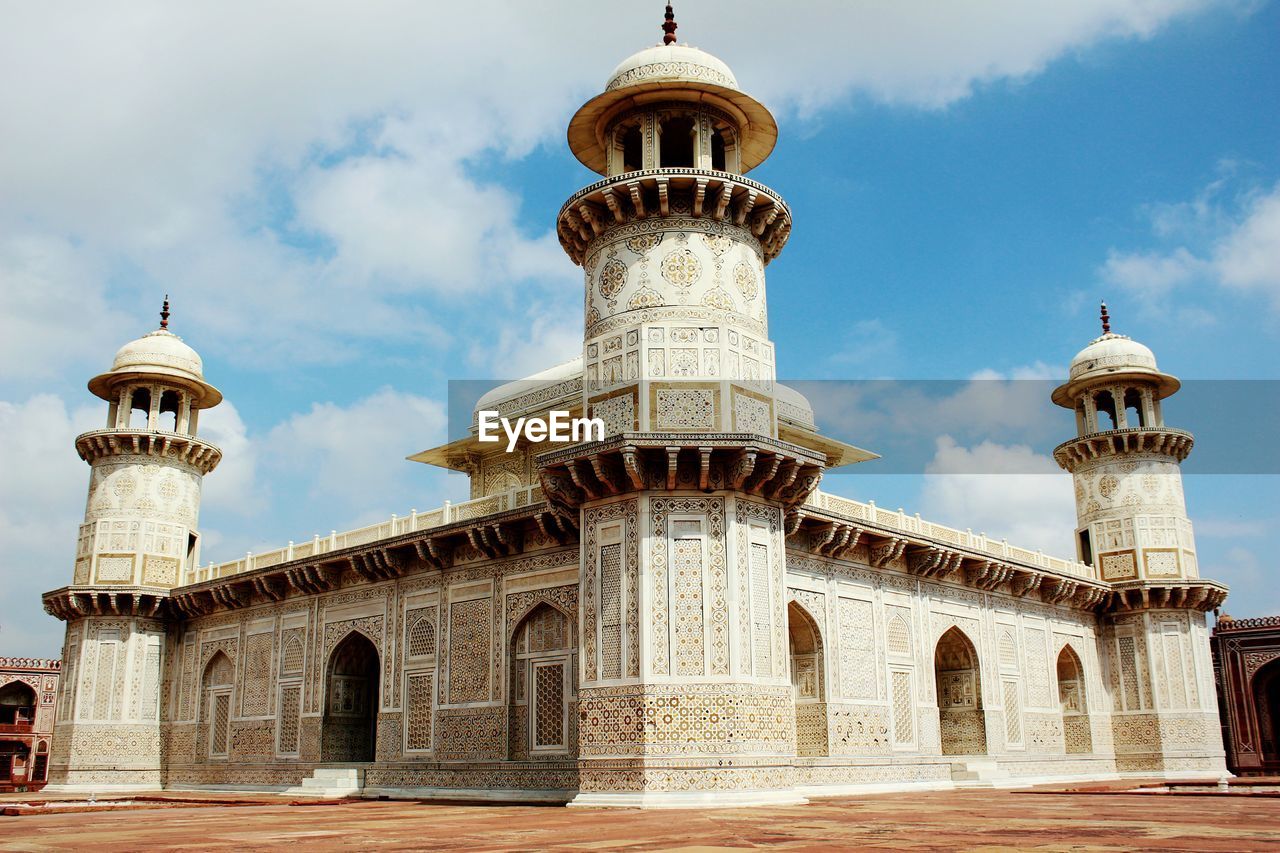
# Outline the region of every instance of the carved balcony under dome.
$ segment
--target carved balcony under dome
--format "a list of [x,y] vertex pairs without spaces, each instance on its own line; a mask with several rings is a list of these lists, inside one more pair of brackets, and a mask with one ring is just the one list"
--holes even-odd
[[779,254],[788,239],[792,225],[791,211],[779,195],[764,185],[739,175],[727,172],[684,168],[670,168],[630,172],[596,182],[575,193],[562,207],[558,217],[557,231],[562,246],[576,264],[583,264],[591,240],[611,227],[641,220],[672,216],[712,219],[746,229],[760,241],[766,264]]
[[114,456],[148,456],[182,461],[196,468],[203,474],[209,473],[221,461],[222,453],[217,446],[194,436],[176,432],[123,429],[102,429],[84,433],[76,438],[76,449],[83,460],[92,464],[102,458]]
[[1188,431],[1160,426],[1107,430],[1073,438],[1057,446],[1053,455],[1060,466],[1069,472],[1073,471],[1077,465],[1097,458],[1132,453],[1147,453],[1169,455],[1181,463],[1190,452],[1194,443],[1194,436]]

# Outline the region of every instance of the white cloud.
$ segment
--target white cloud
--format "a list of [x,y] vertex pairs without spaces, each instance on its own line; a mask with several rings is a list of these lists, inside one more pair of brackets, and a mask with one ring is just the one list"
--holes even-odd
[[847,369],[854,368],[861,372],[870,371],[880,372],[892,369],[898,360],[898,332],[878,318],[873,318],[854,322],[828,359],[831,364]]
[[[1111,250],[1099,276],[1137,297],[1147,310],[1164,314],[1173,303],[1168,296],[1195,283],[1206,283],[1237,292],[1260,295],[1280,312],[1280,183],[1265,191],[1252,190],[1236,200],[1223,200],[1224,180],[1217,180],[1192,201],[1174,205],[1157,206],[1152,213],[1152,233],[1164,243],[1184,243],[1154,250],[1134,251]],[[1184,319],[1205,321],[1203,310]]]
[[204,479],[201,504],[203,510],[245,515],[261,512],[265,503],[261,488],[257,481],[257,447],[250,439],[247,429],[237,409],[228,399],[217,406],[200,414],[198,429],[200,437],[218,446],[222,452],[222,460],[216,469]]
[[1075,507],[1071,480],[1048,456],[1037,454],[1027,446],[1001,444],[985,441],[973,447],[960,446],[947,435],[938,439],[936,455],[927,467],[921,487],[921,514],[931,520],[984,533],[993,538],[1003,538],[1020,547],[1036,549],[1058,556],[1073,556],[1073,533],[1075,526]]
[[82,520],[89,476],[88,466],[78,458],[73,441],[78,433],[105,426],[106,404],[82,406],[70,411],[63,400],[50,394],[39,394],[20,402],[0,401],[0,484],[0,636],[0,647],[6,655],[58,657],[63,631],[60,623],[43,613],[41,593],[66,585],[71,580],[78,527]]
[[[321,402],[273,427],[261,441],[259,452],[261,476],[279,485],[271,490],[269,499],[275,507],[288,501],[291,518],[304,518],[324,529],[296,531],[299,535],[354,527],[398,513],[403,515],[412,507],[425,509],[439,503],[456,484],[443,480],[445,475],[420,464],[408,462],[405,456],[446,441],[446,408],[437,401],[385,388],[346,406]],[[288,531],[276,531],[282,539],[288,538]]]
[[69,238],[25,229],[0,237],[0,379],[33,383],[56,377],[70,362],[95,362],[100,370],[108,369],[111,355],[121,343],[119,329],[131,326],[127,315],[107,305],[103,280],[107,272],[94,253],[80,250]]
[[[568,111],[597,90],[617,60],[657,38],[657,7],[579,2],[556,5],[480,2],[450,6],[386,0],[377,3],[292,5],[135,3],[124,9],[96,4],[22,4],[11,9],[0,37],[0,74],[23,85],[0,87],[0,112],[8,117],[0,176],[0,226],[57,248],[57,266],[49,273],[49,252],[0,252],[7,328],[26,330],[11,343],[31,363],[59,363],[103,350],[87,338],[69,349],[41,332],[66,311],[69,292],[88,297],[77,315],[95,320],[92,329],[121,327],[94,304],[130,305],[129,314],[143,313],[163,290],[173,290],[188,335],[206,342],[208,352],[269,365],[352,360],[387,338],[435,352],[449,343],[449,325],[427,301],[455,291],[500,293],[515,282],[548,297],[573,273],[545,224],[519,225],[520,191],[483,178],[485,167],[545,143],[559,147]],[[993,80],[1026,78],[1056,59],[1106,39],[1147,38],[1166,23],[1226,0],[1081,0],[1071,3],[895,4],[795,3],[780,17],[775,2],[721,0],[680,9],[681,36],[725,57],[746,87],[780,111],[811,112],[855,94],[912,107],[940,107]],[[64,283],[58,287],[27,287],[48,277]]]

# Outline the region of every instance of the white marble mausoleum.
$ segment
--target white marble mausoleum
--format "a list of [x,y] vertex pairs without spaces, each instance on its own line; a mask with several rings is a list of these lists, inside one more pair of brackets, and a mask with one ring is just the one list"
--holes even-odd
[[506,449],[469,436],[411,458],[469,474],[471,500],[219,564],[201,563],[198,517],[202,479],[219,465],[221,450],[199,436],[198,416],[223,398],[204,376],[200,356],[166,326],[125,345],[88,389],[108,404],[103,428],[78,436],[75,448],[90,468],[89,493],[69,585],[45,594],[45,609],[67,623],[49,791],[217,787],[313,793],[554,800],[582,806],[788,803],[833,793],[1142,776],[1217,777],[1225,772],[1205,615],[1225,598],[1225,586],[1200,577],[1179,474],[1193,436],[1166,424],[1163,403],[1180,388],[1145,346],[1108,330],[1081,350],[1051,401],[1075,412],[1076,430],[1054,453],[1076,483],[1078,559],[1060,559],[820,490],[824,471],[875,456],[818,432],[809,402],[777,381],[766,306],[766,269],[786,248],[793,217],[780,193],[747,177],[773,151],[778,125],[719,58],[675,40],[670,18],[663,43],[627,57],[569,123],[569,147],[600,179],[572,194],[557,214],[559,241],[584,274],[584,334],[580,357],[489,393],[479,407],[519,416],[560,409],[604,420],[604,441]]

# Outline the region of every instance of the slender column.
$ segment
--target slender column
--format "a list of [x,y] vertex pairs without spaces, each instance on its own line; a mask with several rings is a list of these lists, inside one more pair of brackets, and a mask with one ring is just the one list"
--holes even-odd
[[158,429],[160,401],[162,391],[159,387],[151,386],[150,391],[150,405],[146,429],[153,431]]

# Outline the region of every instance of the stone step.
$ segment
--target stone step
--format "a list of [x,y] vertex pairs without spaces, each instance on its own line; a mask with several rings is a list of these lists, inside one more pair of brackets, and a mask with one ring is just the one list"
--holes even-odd
[[316,768],[311,776],[302,780],[300,785],[288,789],[284,792],[290,795],[323,798],[338,798],[359,795],[364,786],[364,770],[360,768]]
[[951,763],[951,778],[953,782],[961,784],[967,787],[991,787],[1010,778],[1008,773],[999,766],[998,762],[990,759],[976,759],[963,762]]

